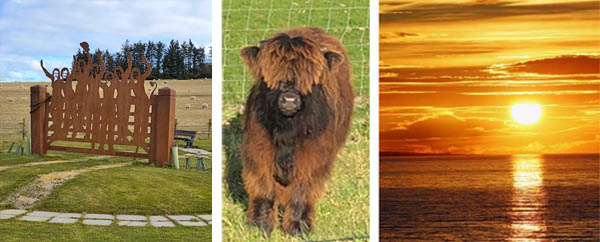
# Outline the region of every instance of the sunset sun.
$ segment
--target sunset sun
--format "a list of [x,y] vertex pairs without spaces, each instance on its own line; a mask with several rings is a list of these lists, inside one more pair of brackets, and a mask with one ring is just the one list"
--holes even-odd
[[511,115],[515,121],[521,124],[527,125],[535,123],[540,119],[542,113],[542,109],[539,104],[529,103],[522,103],[520,104],[516,104],[511,107]]

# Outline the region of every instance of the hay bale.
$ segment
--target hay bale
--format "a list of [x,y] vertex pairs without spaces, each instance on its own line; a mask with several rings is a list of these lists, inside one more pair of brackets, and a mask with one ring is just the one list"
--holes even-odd
[[210,106],[206,103],[203,103],[201,107],[203,108],[201,109],[205,109],[209,107]]
[[190,100],[196,100],[196,96],[190,96]]
[[15,98],[13,97],[8,97],[6,98],[8,103],[14,103],[15,102]]
[[187,103],[185,106],[186,111],[187,110],[190,110],[191,108],[191,104]]

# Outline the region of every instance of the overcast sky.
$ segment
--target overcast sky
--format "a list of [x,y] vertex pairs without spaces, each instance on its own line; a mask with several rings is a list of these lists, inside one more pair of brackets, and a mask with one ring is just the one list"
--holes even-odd
[[81,41],[88,41],[91,50],[99,48],[113,53],[120,50],[121,45],[127,38],[131,42],[163,41],[168,43],[172,39],[183,41],[192,40],[196,46],[206,46],[211,44],[211,0],[169,1],[69,1],[8,0],[0,2],[0,82],[23,81],[47,81],[38,63],[42,58],[47,69],[71,67],[72,56],[77,50]]

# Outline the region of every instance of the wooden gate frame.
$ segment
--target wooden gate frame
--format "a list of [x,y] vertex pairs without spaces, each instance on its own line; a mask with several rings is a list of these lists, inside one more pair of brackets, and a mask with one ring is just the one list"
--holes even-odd
[[[88,44],[83,41],[80,45],[84,49],[87,60],[78,59],[75,55],[71,74],[68,68],[54,69],[51,75],[40,62],[42,69],[51,82],[52,94],[47,93],[47,87],[40,85],[31,86],[31,150],[32,154],[43,155],[49,150],[145,158],[155,165],[172,164],[171,148],[174,144],[175,114],[175,90],[166,87],[158,90],[158,95],[154,95],[158,84],[150,80],[150,85],[154,87],[149,97],[146,93],[144,84],[152,69],[145,57],[140,56],[146,67],[144,74],[136,67],[132,68],[132,55],[127,51],[128,66],[125,71],[119,66],[112,72],[107,71],[100,52],[96,53],[99,65],[93,63]],[[53,141],[69,141],[89,143],[91,148],[72,147],[52,145]],[[114,145],[136,146],[136,152],[114,151]],[[137,153],[141,147],[146,153]]]

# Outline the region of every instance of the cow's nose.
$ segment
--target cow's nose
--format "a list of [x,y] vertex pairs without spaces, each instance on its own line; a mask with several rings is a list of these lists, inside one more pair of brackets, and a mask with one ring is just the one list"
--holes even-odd
[[296,106],[299,102],[299,97],[296,95],[292,93],[284,93],[280,98],[280,103],[284,106]]

